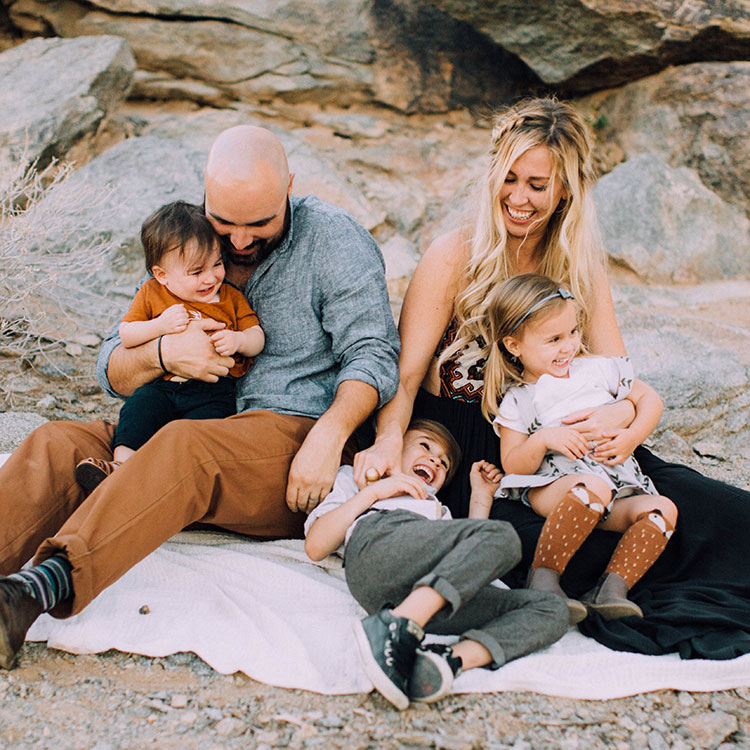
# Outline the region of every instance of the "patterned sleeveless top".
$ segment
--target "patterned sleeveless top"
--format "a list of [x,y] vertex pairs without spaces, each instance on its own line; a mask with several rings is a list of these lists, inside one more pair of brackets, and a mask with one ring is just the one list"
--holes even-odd
[[[439,375],[441,397],[445,397],[471,404],[480,404],[482,397],[484,369],[486,359],[482,358],[471,364],[465,364],[468,355],[468,359],[480,349],[480,342],[474,341],[454,359],[441,364]],[[436,352],[438,357],[454,340],[458,330],[458,325],[455,319],[450,323],[443,336]]]

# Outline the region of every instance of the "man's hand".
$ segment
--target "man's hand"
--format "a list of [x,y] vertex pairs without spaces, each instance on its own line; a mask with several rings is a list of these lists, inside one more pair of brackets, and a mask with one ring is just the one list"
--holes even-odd
[[162,332],[164,334],[180,333],[186,329],[189,321],[189,317],[184,304],[175,304],[164,310],[157,318],[161,326]]
[[400,461],[403,444],[403,438],[399,436],[389,440],[384,438],[377,439],[373,445],[365,450],[359,452],[355,455],[353,463],[353,478],[360,489],[366,486],[369,481],[367,477],[368,471],[374,470],[380,478],[400,471]]
[[240,337],[236,331],[222,330],[213,333],[210,337],[216,351],[220,356],[228,357],[236,353],[240,343]]
[[343,446],[339,444],[338,435],[334,438],[319,420],[310,431],[300,447],[290,467],[287,487],[286,500],[288,507],[293,511],[311,512],[330,492],[340,465]]
[[614,465],[621,464],[631,456],[638,445],[638,441],[629,429],[621,429],[603,433],[603,439],[597,446],[591,457],[597,461],[609,465]]
[[162,357],[166,370],[171,373],[189,379],[195,379],[207,382],[217,382],[219,378],[227,375],[234,362],[233,358],[220,356],[206,332],[224,328],[225,324],[211,319],[192,320],[182,333],[167,335],[162,340]]

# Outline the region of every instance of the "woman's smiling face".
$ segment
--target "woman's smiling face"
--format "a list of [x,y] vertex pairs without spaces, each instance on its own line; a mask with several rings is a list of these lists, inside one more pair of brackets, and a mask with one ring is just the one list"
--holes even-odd
[[502,210],[503,219],[508,235],[515,238],[539,238],[543,235],[552,213],[564,194],[559,179],[553,179],[554,165],[551,152],[546,146],[540,145],[528,150],[513,163],[500,190],[498,197]]

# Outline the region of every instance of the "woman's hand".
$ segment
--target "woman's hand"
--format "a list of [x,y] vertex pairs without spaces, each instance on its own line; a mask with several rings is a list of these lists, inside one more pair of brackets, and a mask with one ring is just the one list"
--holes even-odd
[[603,433],[603,440],[599,442],[591,457],[596,461],[609,465],[615,465],[624,463],[633,453],[635,449],[639,444],[638,440],[631,430],[627,429],[621,429]]
[[400,472],[400,462],[403,445],[403,436],[394,436],[389,438],[379,437],[371,447],[356,454],[353,463],[353,477],[357,485],[361,489],[367,485],[373,479],[368,479],[368,473],[373,477],[373,472],[377,472],[378,478]]
[[588,441],[592,441],[598,444],[606,439],[604,433],[608,433],[621,428],[629,427],[635,416],[635,410],[632,402],[627,399],[589,409],[580,410],[569,415],[562,420],[563,425],[570,425],[576,430]]

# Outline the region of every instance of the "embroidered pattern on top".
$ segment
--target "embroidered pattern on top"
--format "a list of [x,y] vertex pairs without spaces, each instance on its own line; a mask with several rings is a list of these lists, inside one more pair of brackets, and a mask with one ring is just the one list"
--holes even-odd
[[[439,374],[440,386],[440,395],[467,403],[480,403],[482,398],[483,380],[486,358],[481,358],[473,362],[470,361],[482,348],[483,342],[474,340],[453,359],[442,364]],[[453,319],[445,332],[438,347],[436,357],[449,346],[455,338],[458,328],[457,322]]]

